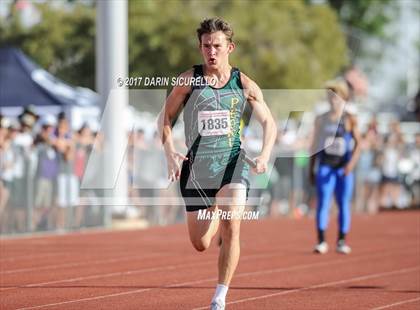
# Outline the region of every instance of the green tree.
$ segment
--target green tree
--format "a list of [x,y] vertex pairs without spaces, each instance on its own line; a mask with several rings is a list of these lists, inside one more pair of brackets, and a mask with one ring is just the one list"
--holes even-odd
[[370,39],[374,39],[385,44],[391,44],[395,38],[395,34],[387,28],[399,14],[399,1],[391,0],[328,0],[328,2],[333,9],[336,10],[340,21],[346,30],[347,38],[347,44],[351,52],[351,57],[353,61],[359,58],[363,58],[375,63],[382,57],[382,51],[369,49],[368,46]]
[[[292,89],[321,88],[326,80],[332,78],[348,63],[346,43],[335,12],[327,5],[308,5],[303,1],[246,1],[242,0],[224,1],[143,1],[130,1],[129,29],[130,73],[135,76],[175,76],[181,72],[202,61],[198,49],[198,42],[195,31],[200,21],[206,17],[219,16],[231,22],[235,32],[234,39],[238,49],[232,54],[232,63],[258,82],[262,88],[279,89]],[[268,102],[274,111],[280,112],[281,106]]]
[[20,23],[19,14],[12,5],[10,17],[5,19],[0,19],[0,46],[14,46],[20,48],[31,57],[42,67],[65,81],[76,85],[94,88],[95,58],[95,11],[93,6],[89,6],[76,2],[66,7],[53,6],[50,1],[45,3],[35,4],[41,15],[41,19],[39,23],[28,29],[24,28]]
[[[334,12],[326,6],[308,6],[302,1],[263,1],[256,3],[252,1],[235,1],[223,2],[223,10],[220,1],[130,1],[129,32],[130,72],[135,75],[175,75],[190,68],[193,63],[201,62],[195,30],[202,18],[213,16],[221,16],[233,25],[235,32],[234,39],[238,47],[232,57],[233,63],[256,79],[263,88],[309,88],[320,87],[326,79],[333,77],[347,62],[345,41]],[[183,17],[179,18],[179,12],[183,12]]]
[[390,38],[388,33],[386,31],[386,26],[395,18],[398,13],[398,5],[397,1],[393,0],[328,0],[328,3],[338,12],[341,22],[345,25],[362,31],[369,35],[385,38]]
[[[321,88],[326,80],[332,78],[348,63],[346,42],[335,11],[327,5],[311,5],[302,0],[282,1],[217,0],[213,1],[185,0],[131,0],[129,4],[129,76],[162,76],[173,77],[202,61],[198,48],[196,29],[202,19],[215,16],[223,17],[232,24],[235,32],[234,40],[238,47],[232,56],[232,64],[240,68],[264,89],[314,89]],[[94,88],[95,14],[94,1],[91,6],[85,2],[72,1],[60,6],[52,5],[52,1],[36,4],[42,15],[41,22],[27,30],[21,26],[16,12],[12,11],[11,18],[0,21],[0,44],[12,44],[21,48],[38,63],[67,82]],[[270,100],[273,110],[281,110],[281,106]]]

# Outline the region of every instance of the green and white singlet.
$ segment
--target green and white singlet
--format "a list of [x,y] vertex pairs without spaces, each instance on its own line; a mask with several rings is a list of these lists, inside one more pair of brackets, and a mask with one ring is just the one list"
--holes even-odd
[[[250,166],[244,161],[244,153],[241,149],[241,121],[247,102],[243,92],[240,76],[240,70],[232,68],[230,77],[227,83],[222,88],[215,88],[209,85],[193,86],[190,95],[185,99],[183,114],[186,143],[189,150],[187,155],[188,159],[183,163],[180,182],[181,192],[188,211],[194,211],[212,206],[214,203],[216,194],[224,185],[232,183],[242,183],[249,189],[248,175]],[[204,80],[202,65],[194,66],[194,78]]]
[[[240,136],[241,134],[241,119],[247,102],[243,92],[240,75],[240,71],[232,67],[230,79],[222,88],[215,88],[209,85],[201,86],[193,86],[191,94],[187,99],[184,106],[184,126],[187,147],[196,161],[207,162],[208,176],[211,177],[221,172],[226,166],[229,160],[234,157],[240,152],[241,144]],[[194,78],[203,78],[203,65],[194,66]]]

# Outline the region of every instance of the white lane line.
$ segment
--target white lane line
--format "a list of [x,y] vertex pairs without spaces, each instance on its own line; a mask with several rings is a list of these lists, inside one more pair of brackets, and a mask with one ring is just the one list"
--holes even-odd
[[[74,251],[68,250],[65,251],[57,253],[47,253],[28,255],[21,255],[9,257],[1,257],[1,254],[0,257],[0,262],[12,261],[19,260],[25,260],[39,257],[42,258],[42,257],[55,256],[64,255],[69,256],[73,255]],[[147,237],[147,240],[145,238],[137,240],[138,241],[167,241],[167,237]],[[178,237],[172,237],[171,242],[173,243],[174,240],[179,241],[185,241],[185,238]],[[0,243],[0,255],[2,250],[5,251],[2,253],[5,253],[6,249],[2,249],[2,245]],[[89,247],[93,245],[95,245],[91,243],[89,244],[84,244],[84,246]],[[51,246],[50,242],[45,244],[41,244],[42,246],[46,245],[47,246]],[[139,245],[128,244],[127,247],[133,246],[137,246]],[[33,242],[31,242],[32,247],[33,246]],[[31,249],[30,252],[35,250]],[[145,246],[147,245],[143,245],[141,246]],[[53,237],[55,236],[50,236]],[[17,240],[12,240],[15,241]],[[111,251],[106,251],[109,252]]]
[[33,240],[37,241],[54,238],[56,239],[69,238],[74,238],[90,236],[108,234],[114,234],[115,230],[103,228],[102,226],[98,228],[86,228],[79,231],[57,232],[58,231],[40,232],[32,232],[24,234],[19,234],[11,236],[0,236],[0,247],[4,242],[4,244],[13,243],[21,241],[22,243],[29,240]]
[[[140,289],[127,291],[119,293],[110,294],[84,298],[75,300],[71,300],[62,302],[54,303],[43,305],[31,307],[15,309],[18,310],[26,310],[33,309],[63,305],[68,304],[81,302],[86,301],[90,301],[102,299],[133,294],[149,291],[155,289],[153,288],[143,288],[145,289]],[[214,264],[214,260],[210,262],[205,262],[194,264],[190,264],[187,266],[184,264],[181,266],[189,267],[193,265],[198,266],[196,265]],[[175,287],[179,285],[180,284],[173,284],[171,285],[163,286],[160,288],[166,288]],[[168,266],[168,267],[164,269],[178,269],[180,266]],[[181,284],[184,285],[195,283],[193,282],[185,282]],[[163,271],[163,268],[159,269]]]
[[123,292],[119,293],[103,295],[93,297],[89,297],[81,299],[73,300],[62,302],[54,303],[43,305],[33,307],[23,308],[19,308],[15,310],[25,310],[41,308],[48,307],[56,306],[74,303],[78,302],[89,301],[97,300],[107,298],[120,296],[138,293],[145,292],[150,290],[153,288],[148,288],[146,289],[141,289]]
[[[11,274],[32,271],[55,269],[70,267],[76,267],[86,265],[91,265],[128,260],[133,259],[138,257],[142,258],[146,258],[152,256],[160,255],[165,256],[172,255],[167,251],[165,252],[150,253],[150,255],[143,255],[141,256],[137,255],[133,255],[116,258],[110,258],[106,260],[86,261],[86,259],[82,262],[76,262],[54,265],[49,265],[45,266],[17,269],[1,271],[1,265],[0,268],[0,275],[5,274]],[[277,248],[273,248],[271,252],[276,252]],[[281,248],[284,250],[284,247]],[[1,287],[0,291],[2,291]]]
[[[30,286],[45,285],[58,283],[65,282],[69,282],[90,279],[91,275],[86,277],[82,277],[66,279],[48,282],[34,283],[18,285],[14,285],[10,287],[6,287],[0,288],[0,292],[5,291],[22,288]],[[246,261],[247,257],[263,257],[276,256],[280,256],[275,248],[268,253],[262,254],[255,254],[247,256],[241,259]],[[55,265],[53,269],[57,269],[61,267],[71,267],[76,266],[73,264],[77,264],[77,266],[89,264],[90,265],[95,262],[86,263],[71,263],[67,264]],[[136,255],[132,256],[122,259],[117,258],[115,259],[108,259],[110,260],[99,262],[102,263],[120,261],[132,259],[130,257],[136,258],[138,256]],[[47,266],[45,267],[33,268],[33,270],[48,269],[52,266]],[[107,277],[107,274],[99,274],[94,276],[96,278]],[[139,257],[144,258],[151,256],[161,255],[160,253],[156,253],[156,255],[150,255]],[[18,270],[21,272],[29,270],[25,269],[23,270]],[[119,276],[116,273],[115,276]],[[170,254],[165,254],[166,256]],[[275,254],[268,254],[273,253]]]
[[[15,309],[18,310],[36,309],[38,308],[49,307],[79,302],[96,300],[101,299],[139,293],[149,291],[157,288],[148,288],[146,289],[131,290],[125,292],[103,295],[68,301],[37,306],[24,308]],[[201,262],[194,264],[190,264],[186,265],[185,262],[181,265],[177,265],[162,267],[154,268],[152,269],[156,269],[150,271],[165,270],[173,270],[178,269],[182,267],[190,268],[192,266],[206,265],[215,263],[213,259],[212,261]],[[197,281],[192,281],[174,284],[163,286],[159,288],[167,288],[193,284],[204,282],[202,279]],[[247,256],[244,260],[252,259],[257,258],[275,256],[280,256],[277,254],[272,254],[259,254]],[[205,281],[213,281],[218,279],[216,278],[209,279],[205,279]],[[136,272],[130,273],[132,274]]]
[[[395,251],[390,251],[387,253],[383,253],[383,252],[376,254],[371,255],[367,254],[365,255],[353,258],[344,257],[341,259],[327,261],[311,264],[312,266],[321,267],[326,265],[335,264],[339,264],[343,262],[347,262],[349,261],[353,262],[362,261],[367,259],[369,260],[378,257],[382,258],[395,255]],[[244,277],[256,275],[262,275],[280,272],[287,271],[291,271],[298,270],[302,269],[302,266],[306,269],[306,265],[297,265],[292,267],[286,267],[274,269],[263,271],[263,270],[252,272],[242,273],[234,276],[235,278],[240,277]],[[418,251],[416,250],[414,251],[410,251],[402,254],[407,255]]]
[[[79,281],[95,279],[111,277],[123,275],[127,272],[128,274],[140,272],[145,269],[136,269],[122,272],[118,272],[110,273],[106,274],[102,273],[94,275],[80,277],[63,279],[46,282],[30,283],[31,284],[16,285],[12,287],[0,288],[0,291],[4,291],[22,288],[28,287],[43,286],[52,284],[65,283]],[[289,270],[300,269],[300,266],[297,266],[298,268],[291,267],[275,269],[270,270],[265,272],[261,271],[244,273],[234,276],[237,277],[243,277],[253,275],[263,274],[275,272],[280,272],[285,270]],[[287,254],[280,254],[276,252],[271,253],[249,255],[242,258],[241,257],[241,261],[260,257],[260,258],[277,256],[281,257]],[[328,261],[319,263],[318,266],[328,265],[330,263]],[[393,254],[393,252],[390,252],[387,254],[376,255],[382,257]],[[155,267],[159,269],[152,270],[157,271],[161,270],[160,267]]]
[[[375,257],[384,257],[384,253],[374,255],[367,255],[363,257],[350,258],[346,259],[339,259],[326,262],[316,263],[307,264],[294,266],[289,268],[282,268],[262,271],[258,272],[254,272],[241,274],[236,275],[235,277],[241,277],[245,276],[261,274],[281,272],[285,271],[303,269],[311,268],[319,266],[337,264],[358,261],[366,259],[371,259]],[[75,303],[94,300],[114,297],[131,294],[135,294],[150,291],[157,288],[149,288],[147,289],[140,289],[127,291],[119,293],[103,295],[98,296],[72,300],[29,307],[20,308],[15,310],[23,310],[36,309],[55,306],[66,304]],[[160,287],[161,288],[179,287],[187,285],[198,284],[217,280],[217,278],[215,277],[204,279],[178,283]],[[395,253],[390,252],[387,256]],[[207,306],[202,309],[206,309],[209,307]]]
[[0,262],[4,262],[21,260],[25,260],[37,258],[53,257],[58,256],[73,256],[68,252],[63,252],[61,253],[48,253],[40,254],[28,255],[18,256],[6,258],[2,258],[1,257]]
[[[55,265],[50,265],[37,267],[25,268],[9,270],[4,270],[0,264],[0,274],[11,274],[16,273],[33,271],[42,270],[55,269],[63,267],[67,267],[82,266],[88,264],[85,259],[83,263],[77,262],[63,264]],[[57,253],[55,254],[39,254],[39,257],[46,256],[58,256],[62,255],[71,256],[74,254],[64,253]],[[17,257],[15,258],[6,258],[3,260],[13,260],[17,258],[25,258],[25,257]],[[290,248],[281,247],[277,250],[290,250]],[[393,249],[394,251],[407,249],[406,247],[399,248]],[[132,255],[128,256],[124,256],[128,258],[131,257],[135,258],[138,255]],[[35,255],[31,256],[30,255],[26,258],[31,258],[35,257]],[[375,251],[382,251],[385,249],[378,249]],[[110,258],[111,262],[114,262],[113,258]],[[95,265],[95,260],[91,262]],[[274,248],[273,251],[278,249]],[[373,252],[372,250],[367,253]],[[358,253],[361,254],[366,254],[364,253]],[[120,258],[115,258],[116,260]],[[0,262],[2,261],[0,258]],[[417,247],[417,242],[416,245]]]
[[[157,271],[171,270],[176,268],[189,267],[193,265],[209,264],[213,264],[216,262],[213,260],[199,263],[195,264],[196,259],[193,259],[188,266],[185,261],[182,264],[169,266],[166,265],[158,267],[153,267],[141,269],[137,269],[119,272],[115,272],[106,274],[103,273],[92,275],[51,281],[38,283],[34,283],[4,288],[0,288],[0,291],[4,291],[23,288],[45,286],[53,284],[74,282],[79,281],[105,278],[136,274]],[[249,255],[243,258],[243,260],[247,260],[259,258],[270,257],[276,256],[281,257],[278,253],[268,253],[266,254],[261,254]]]
[[[410,268],[406,268],[398,270],[372,274],[342,280],[324,283],[319,284],[297,289],[294,289],[286,291],[247,298],[237,300],[226,303],[226,305],[231,304],[235,304],[252,301],[274,297],[294,293],[296,293],[308,290],[320,288],[342,284],[352,282],[362,281],[370,279],[378,278],[383,277],[420,270],[420,267],[412,267]],[[197,310],[207,309],[208,306],[200,307],[192,309]]]
[[390,304],[375,308],[372,308],[372,310],[380,310],[390,308],[395,306],[399,306],[400,305],[414,302],[419,301],[420,301],[420,297],[412,299],[408,300],[406,300],[402,301],[391,304]]
[[164,253],[161,252],[157,253],[153,253],[145,255],[139,255],[141,254],[134,255],[115,258],[111,258],[102,260],[90,261],[85,259],[83,262],[77,262],[46,266],[17,269],[2,271],[1,270],[0,275],[13,274],[18,273],[22,273],[32,271],[46,270],[55,269],[77,267],[88,265],[96,265],[116,262],[129,260],[137,258],[145,258],[157,256],[167,256],[171,255],[167,252]]
[[[69,257],[74,257],[74,251],[63,251],[65,252],[50,253],[52,252],[47,253],[28,255],[17,256],[0,258],[0,263],[4,262],[8,262],[21,261],[34,259],[39,258],[62,256]],[[112,251],[108,250],[103,253],[108,255],[112,254],[116,251]],[[93,256],[96,254],[91,252],[92,253],[84,253],[83,255],[89,256]],[[128,253],[133,253],[132,251],[128,251],[124,253],[130,254]],[[123,251],[118,251],[119,253]]]

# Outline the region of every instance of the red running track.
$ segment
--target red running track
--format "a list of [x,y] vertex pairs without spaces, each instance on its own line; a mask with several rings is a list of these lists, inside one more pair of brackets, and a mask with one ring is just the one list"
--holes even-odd
[[[208,251],[201,253],[195,252],[189,242],[185,224],[138,231],[81,233],[57,236],[49,236],[0,240],[0,309],[208,309],[217,279],[217,257],[218,249],[214,244]],[[337,254],[333,251],[323,256],[312,254],[315,239],[313,220],[268,219],[243,222],[241,237],[241,259],[228,295],[226,309],[420,309],[420,211],[382,213],[375,216],[354,216],[352,230],[349,240],[354,252],[347,256]],[[336,226],[332,223],[327,236],[331,246],[335,240]]]

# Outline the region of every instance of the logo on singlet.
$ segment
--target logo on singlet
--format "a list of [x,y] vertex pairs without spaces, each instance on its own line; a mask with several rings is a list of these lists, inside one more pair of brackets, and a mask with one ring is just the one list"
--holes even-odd
[[232,142],[233,136],[234,134],[233,129],[236,128],[235,119],[235,111],[236,105],[240,102],[239,98],[233,97],[235,98],[231,98],[230,117],[231,129],[228,134],[229,140],[229,146],[232,147]]

